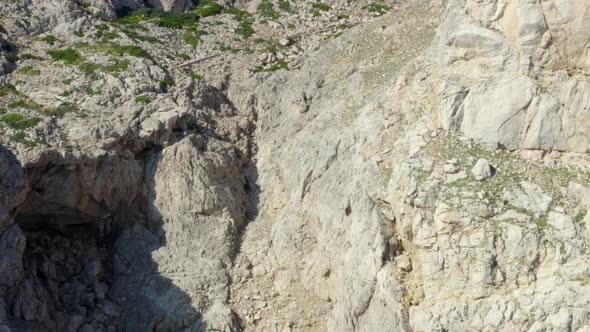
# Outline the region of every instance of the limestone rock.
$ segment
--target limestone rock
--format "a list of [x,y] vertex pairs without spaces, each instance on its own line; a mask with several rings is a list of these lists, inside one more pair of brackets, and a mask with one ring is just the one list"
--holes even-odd
[[471,170],[472,175],[473,175],[476,180],[481,181],[485,180],[493,176],[493,169],[489,162],[485,159],[479,159]]
[[545,193],[539,185],[526,181],[520,183],[523,190],[518,189],[504,194],[503,199],[513,206],[524,209],[532,213],[538,217],[543,215],[547,212],[552,201],[552,197]]

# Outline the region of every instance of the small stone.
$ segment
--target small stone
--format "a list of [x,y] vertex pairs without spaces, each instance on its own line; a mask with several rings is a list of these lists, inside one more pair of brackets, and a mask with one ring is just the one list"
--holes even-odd
[[444,172],[450,174],[454,174],[458,172],[459,172],[460,168],[456,159],[452,159],[448,161],[447,162],[443,168]]
[[412,265],[409,256],[405,255],[400,255],[395,258],[395,261],[398,267],[404,271],[411,271],[412,269]]
[[478,181],[482,181],[487,179],[493,176],[493,170],[491,166],[487,160],[485,159],[479,159],[476,163],[474,167],[472,168],[471,172],[476,180]]
[[291,45],[291,41],[287,38],[282,38],[279,40],[279,44],[282,46],[289,46]]

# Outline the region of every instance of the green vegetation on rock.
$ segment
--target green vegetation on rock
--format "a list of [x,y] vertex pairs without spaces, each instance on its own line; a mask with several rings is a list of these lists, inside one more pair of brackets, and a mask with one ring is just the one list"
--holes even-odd
[[382,4],[374,3],[371,3],[363,8],[368,10],[368,12],[373,13],[375,13],[380,16],[381,15],[385,14],[390,8],[389,6]]
[[220,5],[212,1],[209,0],[199,1],[199,5],[192,10],[194,13],[201,17],[206,17],[216,15],[222,12],[223,7]]
[[16,130],[22,130],[31,128],[37,125],[42,119],[35,117],[29,117],[16,113],[11,113],[9,114],[5,114],[0,117],[0,121],[5,124],[9,127]]
[[41,74],[41,71],[32,67],[33,66],[23,66],[25,67],[21,67],[18,71],[18,73],[29,76],[37,76]]
[[74,64],[82,60],[82,56],[81,55],[77,50],[70,48],[66,49],[56,50],[52,50],[48,51],[48,53],[54,61],[59,61],[63,62],[67,64]]
[[280,15],[277,11],[274,10],[274,5],[268,0],[262,0],[260,4],[258,5],[257,10],[259,14],[263,17],[270,19],[277,19],[281,16]]
[[148,104],[152,101],[151,100],[149,97],[145,96],[138,96],[135,98],[135,102],[137,103]]

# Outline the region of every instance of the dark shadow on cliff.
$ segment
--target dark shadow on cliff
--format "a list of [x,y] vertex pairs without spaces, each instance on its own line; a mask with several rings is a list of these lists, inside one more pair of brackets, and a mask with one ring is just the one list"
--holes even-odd
[[[23,255],[24,275],[9,297],[4,299],[10,324],[17,330],[38,331],[75,331],[87,325],[95,330],[113,328],[117,331],[179,331],[185,329],[192,331],[205,331],[207,327],[200,312],[193,307],[191,297],[175,285],[173,281],[158,273],[158,267],[152,256],[159,248],[166,245],[166,235],[163,230],[161,218],[151,199],[141,193],[128,205],[109,211],[100,201],[95,204],[106,208],[100,212],[93,211],[93,215],[64,206],[57,202],[44,199],[43,192],[53,190],[51,197],[66,197],[69,193],[59,193],[64,188],[55,188],[57,183],[67,183],[66,179],[76,175],[76,170],[68,170],[62,165],[49,164],[42,169],[27,169],[31,187],[27,200],[37,200],[34,204],[25,201],[15,219],[16,224],[24,230],[27,242]],[[153,192],[153,174],[146,171],[144,180],[147,192]],[[91,193],[78,193],[85,199],[91,199]],[[150,153],[157,156],[158,151]]]

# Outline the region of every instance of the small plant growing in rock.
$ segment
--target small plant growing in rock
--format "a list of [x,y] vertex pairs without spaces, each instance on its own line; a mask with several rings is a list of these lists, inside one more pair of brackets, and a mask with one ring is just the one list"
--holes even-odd
[[2,86],[0,86],[0,97],[13,94],[16,95],[20,94],[19,93],[16,89],[14,85],[8,83]]
[[138,103],[144,104],[148,104],[152,101],[151,100],[149,97],[145,96],[138,96],[135,98],[135,102]]
[[48,44],[53,46],[58,39],[54,36],[52,35],[48,35],[40,39]]
[[89,62],[84,62],[80,64],[79,67],[82,73],[83,73],[87,76],[92,77],[96,77],[96,71],[101,67],[97,64],[96,64]]
[[192,79],[203,80],[204,80],[204,77],[201,75],[197,73],[191,73],[191,75],[190,75]]
[[175,85],[175,83],[173,80],[169,79],[166,79],[159,81],[159,83],[165,93],[166,92],[170,89],[169,88]]
[[315,3],[311,3],[312,8],[321,11],[328,11],[332,9],[333,8],[329,5],[324,3],[318,2],[313,2]]
[[292,13],[294,12],[291,6],[289,1],[287,0],[279,0],[278,3],[278,7],[282,10],[287,12]]
[[380,16],[386,13],[390,8],[389,6],[383,4],[373,3],[372,3],[362,8],[369,10],[367,11],[370,13],[374,13],[379,16]]
[[247,12],[234,7],[230,7],[223,10],[227,13],[233,15],[235,20],[239,22],[239,26],[233,31],[245,38],[249,38],[251,36],[255,33],[254,29],[252,28],[253,20],[252,15]]
[[27,117],[17,113],[9,113],[11,114],[6,114],[1,117],[0,116],[0,120],[9,127],[16,130],[22,130],[31,128],[37,125],[42,119],[35,117]]
[[37,69],[35,69],[31,66],[23,66],[25,67],[21,67],[18,72],[21,74],[29,76],[37,76],[41,74],[41,71]]
[[109,73],[117,73],[125,71],[129,68],[130,61],[126,59],[122,60],[117,60],[113,63],[104,67],[104,70]]
[[206,17],[216,15],[222,12],[223,7],[220,5],[214,2],[209,0],[204,0],[206,1],[200,1],[199,5],[195,8],[193,10],[194,13],[201,17]]
[[183,41],[189,45],[193,46],[193,47],[201,43],[201,36],[205,35],[208,33],[206,31],[200,30],[187,30],[189,31],[184,32],[182,36]]
[[271,19],[278,19],[280,16],[280,14],[274,10],[274,5],[268,0],[262,0],[262,2],[258,5],[257,10],[260,15],[266,18]]
[[79,62],[83,59],[81,55],[77,50],[70,48],[66,49],[60,50],[52,50],[48,51],[48,53],[54,61],[61,61],[67,64],[74,64]]

